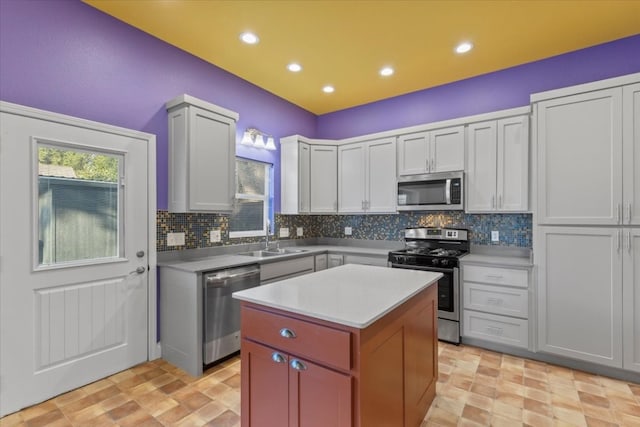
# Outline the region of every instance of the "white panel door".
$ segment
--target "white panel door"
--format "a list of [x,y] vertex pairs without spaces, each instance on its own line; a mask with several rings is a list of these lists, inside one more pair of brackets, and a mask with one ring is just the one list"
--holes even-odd
[[465,154],[464,151],[464,126],[454,127],[434,130],[430,132],[430,172],[464,171]]
[[366,190],[365,185],[366,172],[365,159],[366,143],[353,144],[343,145],[338,147],[338,211],[342,213],[360,213],[365,211]]
[[388,138],[369,142],[367,146],[367,177],[366,181],[368,185],[367,192],[368,197],[366,207],[368,212],[381,213],[396,213],[397,190],[396,169],[396,145],[395,138]]
[[300,143],[298,149],[299,149],[298,176],[299,181],[298,184],[298,199],[299,203],[298,212],[302,213],[306,213],[310,212],[310,147],[308,144]]
[[310,162],[310,209],[311,213],[333,213],[337,212],[337,147],[333,146],[315,146],[311,145]]
[[468,156],[465,182],[467,195],[466,206],[466,212],[479,212],[494,211],[497,205],[496,190],[497,177],[496,152],[497,147],[496,128],[496,120],[487,122],[475,123],[468,125]]
[[538,305],[538,342],[540,351],[615,367],[622,367],[622,234],[622,230],[613,228],[539,227],[539,235],[542,251],[539,258]]
[[622,205],[622,88],[613,88],[539,102],[537,110],[538,198],[539,224],[617,225],[621,223]]
[[147,359],[148,220],[147,157],[152,136],[31,109],[7,108],[0,113],[0,253],[2,261],[0,296],[0,415],[12,412],[128,368]]
[[624,230],[624,249],[625,251],[623,263],[623,293],[624,297],[623,304],[623,338],[624,360],[623,365],[624,369],[640,372],[640,229],[634,228],[632,229],[628,228]]
[[640,225],[640,83],[623,87],[623,115],[624,113],[623,126],[624,186],[624,224]]
[[529,166],[529,155],[528,116],[497,120],[497,210],[506,212],[523,211],[528,210]]
[[398,137],[398,175],[403,175],[422,174],[429,172],[429,132],[420,132],[407,135],[402,135]]

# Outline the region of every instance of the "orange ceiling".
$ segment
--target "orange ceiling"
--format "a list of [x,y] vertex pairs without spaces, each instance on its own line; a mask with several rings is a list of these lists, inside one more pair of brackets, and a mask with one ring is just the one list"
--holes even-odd
[[[253,83],[316,114],[322,114],[518,65],[640,33],[640,0],[492,0],[335,1],[309,0],[270,1],[192,0],[83,0],[100,10]],[[253,30],[261,40],[256,46],[240,43],[239,33]],[[470,40],[476,48],[462,56],[453,52],[455,45],[464,40]],[[394,66],[395,75],[382,78],[377,72],[384,65]],[[302,72],[294,74],[285,68],[293,60],[304,66]],[[320,89],[327,84],[335,86],[335,93],[325,94]]]

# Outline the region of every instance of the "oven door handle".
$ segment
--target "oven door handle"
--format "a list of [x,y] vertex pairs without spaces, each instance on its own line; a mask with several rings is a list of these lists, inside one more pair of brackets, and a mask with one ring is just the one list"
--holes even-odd
[[456,278],[457,276],[457,268],[444,268],[434,267],[420,266],[410,265],[396,264],[392,264],[392,268],[399,268],[416,270],[425,271],[439,272],[446,273],[453,273]]

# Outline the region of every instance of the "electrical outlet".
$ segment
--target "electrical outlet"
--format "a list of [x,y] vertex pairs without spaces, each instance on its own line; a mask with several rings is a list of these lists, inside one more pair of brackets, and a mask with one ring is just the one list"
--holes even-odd
[[280,228],[279,232],[279,236],[280,238],[284,238],[289,237],[289,228],[285,227],[281,228]]
[[302,237],[303,235],[303,227],[297,227],[297,231],[296,229],[297,235],[298,237]]
[[499,242],[499,231],[491,231],[491,241],[494,242]]
[[352,235],[352,227],[345,227],[344,229],[344,233],[347,237],[348,236]]
[[221,241],[221,232],[219,228],[215,228],[210,230],[210,242],[212,243],[216,243]]
[[185,245],[185,233],[183,232],[178,232],[176,233],[167,233],[167,246],[181,246]]

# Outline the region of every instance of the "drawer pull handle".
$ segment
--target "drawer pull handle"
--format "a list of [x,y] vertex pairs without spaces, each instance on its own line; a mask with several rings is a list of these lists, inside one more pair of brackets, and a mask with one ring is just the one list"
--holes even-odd
[[492,279],[503,279],[504,276],[500,275],[486,275],[487,278]]
[[307,369],[304,363],[296,359],[293,359],[290,364],[292,368],[298,370],[298,371],[302,371]]
[[486,328],[487,332],[497,336],[501,336],[503,333],[503,329],[498,327],[488,326]]
[[488,298],[487,300],[488,304],[495,305],[497,306],[502,305],[503,301],[502,299],[498,298]]
[[280,330],[280,336],[282,336],[284,338],[291,339],[296,338],[296,334],[291,330],[287,328],[284,328]]
[[274,352],[272,355],[272,360],[276,363],[286,363],[286,358],[281,354],[277,352]]

